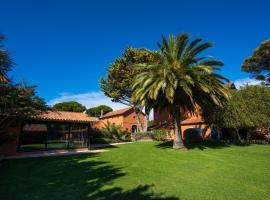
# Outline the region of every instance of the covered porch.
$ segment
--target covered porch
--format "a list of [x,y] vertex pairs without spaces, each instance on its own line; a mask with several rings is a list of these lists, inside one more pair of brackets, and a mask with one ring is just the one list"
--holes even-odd
[[46,113],[42,113],[34,118],[23,121],[21,125],[19,137],[17,150],[18,152],[33,151],[52,150],[67,149],[86,148],[90,149],[90,143],[91,125],[96,122],[97,118],[90,117],[83,113],[68,112],[60,111],[47,111]]

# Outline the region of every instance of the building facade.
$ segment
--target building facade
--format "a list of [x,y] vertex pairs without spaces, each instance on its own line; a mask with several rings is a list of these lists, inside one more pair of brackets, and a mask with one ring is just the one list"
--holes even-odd
[[[138,132],[139,126],[138,120],[137,120],[135,111],[133,110],[135,109],[128,107],[130,108],[125,108],[113,111],[101,116],[99,120],[94,127],[97,128],[101,128],[105,127],[107,123],[109,123],[121,126],[122,129],[132,133]],[[142,125],[142,128],[146,127],[145,126],[145,117],[143,113],[140,113],[139,115],[139,119]]]
[[[200,130],[202,138],[205,139],[209,139],[211,136],[211,129],[203,120],[200,114],[200,112],[198,108],[197,111],[194,115],[186,114],[184,114],[183,119],[180,123],[181,123],[182,136],[185,140],[186,131],[190,129],[195,129]],[[172,116],[167,112],[165,111],[160,111],[156,109],[154,111],[154,119],[155,125],[151,127],[151,129],[155,129],[162,128],[169,129],[171,134],[170,135],[171,139],[172,139],[175,133],[174,132],[174,125]]]

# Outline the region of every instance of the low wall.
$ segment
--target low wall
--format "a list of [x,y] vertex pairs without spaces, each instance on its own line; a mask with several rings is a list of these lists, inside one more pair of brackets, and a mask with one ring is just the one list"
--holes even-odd
[[[249,144],[270,144],[270,140],[261,139],[259,140],[250,140],[246,143]],[[221,140],[222,143],[232,144],[234,142],[231,140]]]

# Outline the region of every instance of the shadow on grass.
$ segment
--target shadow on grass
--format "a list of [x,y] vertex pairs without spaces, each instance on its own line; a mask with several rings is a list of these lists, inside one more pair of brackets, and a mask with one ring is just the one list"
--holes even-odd
[[[187,149],[198,149],[203,150],[207,148],[215,149],[219,149],[224,148],[232,146],[231,145],[220,142],[214,141],[204,141],[200,142],[192,143],[184,142]],[[173,141],[167,141],[156,145],[154,145],[158,148],[166,149],[168,148],[172,148],[173,144]]]
[[126,175],[121,168],[115,167],[107,162],[94,160],[100,155],[96,154],[94,155],[86,155],[58,157],[13,160],[0,162],[0,189],[1,187],[0,193],[1,199],[10,200],[22,199],[33,200],[31,199],[40,200],[51,199],[58,200],[62,199],[69,200],[77,199],[84,200],[96,199],[100,200],[111,199],[117,200],[121,199],[160,200],[166,199],[171,200],[180,200],[176,197],[163,197],[163,194],[157,194],[152,192],[151,189],[155,185],[139,185],[132,189],[126,190],[121,187],[113,187],[113,183],[118,179]]

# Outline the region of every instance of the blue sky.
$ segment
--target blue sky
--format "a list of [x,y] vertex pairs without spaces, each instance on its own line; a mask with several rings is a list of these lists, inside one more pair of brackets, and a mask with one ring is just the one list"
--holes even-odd
[[[106,69],[123,51],[127,46],[144,47],[151,49],[157,49],[156,44],[160,39],[160,35],[176,34],[182,31],[190,33],[194,37],[201,37],[214,43],[215,47],[205,53],[224,61],[225,65],[221,73],[233,81],[243,82],[249,75],[240,71],[240,65],[244,58],[251,54],[252,50],[262,41],[270,37],[269,15],[270,2],[264,1],[235,1],[209,0],[205,1],[185,0],[168,0],[164,1],[152,0],[117,1],[103,0],[92,1],[88,0],[0,0],[1,9],[0,16],[0,32],[6,36],[5,44],[11,54],[16,65],[14,70],[11,74],[16,81],[24,80],[29,84],[34,84],[38,86],[38,94],[51,104],[61,101],[72,100],[80,101],[89,107],[104,103],[111,105],[110,100],[101,94],[98,82],[101,76],[106,74]],[[114,108],[123,107],[122,105],[111,104]]]

